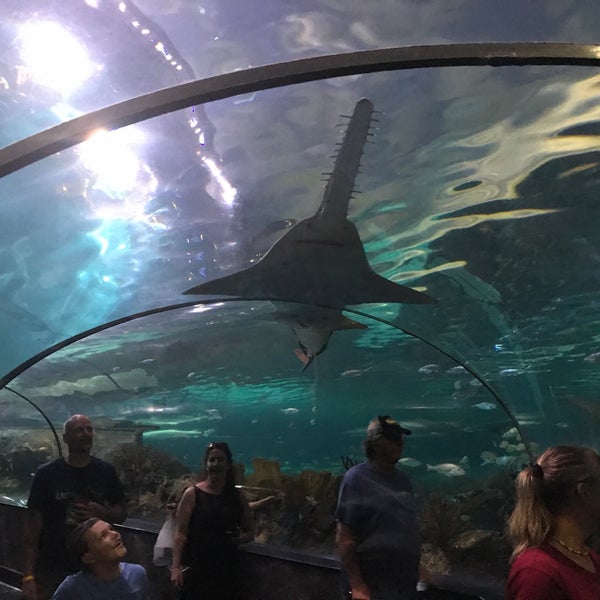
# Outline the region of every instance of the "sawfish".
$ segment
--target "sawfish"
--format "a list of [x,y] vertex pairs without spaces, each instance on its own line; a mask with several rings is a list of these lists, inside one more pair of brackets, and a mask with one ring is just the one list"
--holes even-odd
[[[349,203],[356,191],[355,182],[364,148],[369,136],[374,107],[369,99],[363,98],[356,103],[337,154],[332,172],[329,174],[320,206],[314,215],[296,223],[273,245],[257,263],[241,271],[190,288],[183,294],[230,296],[245,300],[259,299],[291,302],[310,305],[308,326],[304,326],[303,336],[313,340],[313,348],[301,349],[306,367],[318,353],[322,352],[334,330],[349,328],[344,316],[332,319],[330,313],[323,319],[316,318],[314,309],[318,307],[341,312],[348,305],[368,303],[396,303],[429,304],[436,301],[428,295],[391,281],[379,275],[370,267],[361,239],[355,226],[348,218]],[[298,331],[296,327],[295,332],[300,343]]]
[[295,354],[303,365],[303,371],[307,368],[317,356],[325,350],[333,333],[338,330],[359,329],[366,329],[368,326],[350,319],[343,314],[342,310],[325,308],[303,304],[285,304],[275,303],[274,319],[289,325],[299,345],[295,350]]

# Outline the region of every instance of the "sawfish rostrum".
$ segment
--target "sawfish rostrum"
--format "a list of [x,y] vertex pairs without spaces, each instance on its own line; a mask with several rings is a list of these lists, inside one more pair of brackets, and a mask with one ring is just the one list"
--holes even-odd
[[388,280],[374,272],[370,267],[356,227],[347,218],[349,203],[355,189],[355,181],[364,147],[368,137],[373,111],[373,103],[367,99],[361,99],[356,105],[339,148],[333,170],[328,179],[322,201],[315,215],[299,222],[277,241],[257,264],[239,272],[198,285],[184,292],[188,294],[233,296],[244,300],[268,299],[303,303],[338,309],[354,304],[387,302],[424,304],[435,302],[430,296]]

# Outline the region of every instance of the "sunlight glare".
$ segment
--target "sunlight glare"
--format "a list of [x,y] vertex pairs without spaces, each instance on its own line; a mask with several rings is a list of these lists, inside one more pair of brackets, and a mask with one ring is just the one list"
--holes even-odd
[[203,157],[202,160],[206,165],[218,184],[219,189],[222,200],[226,206],[232,206],[237,196],[237,189],[231,185],[231,184],[226,178],[221,170],[213,159],[207,157]]
[[142,145],[145,139],[139,129],[130,127],[112,132],[98,130],[84,143],[79,146],[78,151],[83,165],[92,175],[92,189],[101,191],[111,200],[95,207],[96,215],[106,219],[126,219],[141,220],[145,219],[145,203],[157,189],[158,183],[154,174],[148,166],[140,161],[135,148]]
[[95,66],[90,62],[84,46],[64,28],[56,23],[45,21],[29,21],[23,25],[19,32],[18,39],[21,46],[21,58],[31,78],[37,83],[61,93],[62,97],[67,97],[83,84],[92,74]]

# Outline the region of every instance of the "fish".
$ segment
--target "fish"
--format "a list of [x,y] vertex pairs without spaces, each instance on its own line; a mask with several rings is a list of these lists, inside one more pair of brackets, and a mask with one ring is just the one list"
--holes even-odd
[[432,363],[431,364],[427,364],[423,366],[418,369],[418,373],[425,374],[431,374],[436,373],[440,371],[440,369],[439,365]]
[[300,412],[299,409],[292,407],[288,407],[290,408],[282,409],[281,408],[281,412],[286,415],[290,415],[297,414]]
[[500,375],[508,377],[511,376],[515,376],[523,374],[521,370],[513,368],[505,368],[500,371]]
[[499,445],[499,447],[504,449],[506,453],[513,454],[517,454],[526,452],[526,448],[524,444],[520,442],[513,444],[506,440],[503,440]]
[[434,471],[445,476],[449,477],[453,477],[462,476],[466,474],[464,468],[459,465],[452,463],[441,463],[436,465],[431,465],[427,464],[427,471]]
[[205,411],[208,416],[209,421],[210,420],[219,420],[223,419],[223,416],[221,412],[217,409],[208,409]]
[[517,457],[505,455],[499,457],[496,453],[489,451],[483,451],[480,455],[482,461],[481,466],[485,466],[489,464],[493,465],[502,466],[512,465],[512,464],[517,462]]
[[518,431],[516,427],[511,427],[502,434],[502,439],[505,440],[520,440],[520,436]]
[[295,350],[296,357],[303,363],[303,371],[311,364],[315,357],[321,354],[326,349],[332,335],[335,331],[353,329],[366,329],[367,326],[346,317],[340,310],[326,309],[308,305],[293,305],[289,309],[287,304],[277,308],[274,316],[276,320],[288,323],[297,339],[298,346]]
[[596,352],[587,356],[583,359],[585,362],[592,363],[600,362],[600,352]]
[[149,431],[144,433],[144,439],[159,439],[164,438],[168,440],[173,439],[202,437],[204,433],[202,430],[191,430],[169,429],[165,429],[163,430]]
[[490,402],[481,402],[473,405],[473,408],[479,408],[477,409],[488,411],[497,409],[497,404]]
[[366,373],[370,370],[370,367],[362,369],[351,369],[344,371],[339,375],[342,377],[357,377],[362,375]]
[[417,468],[421,466],[422,464],[420,461],[414,458],[408,457],[404,457],[399,459],[398,464],[401,466],[409,468]]
[[437,301],[427,294],[388,280],[371,270],[362,242],[355,226],[347,217],[350,200],[356,191],[355,182],[365,144],[368,139],[374,107],[370,99],[364,98],[356,103],[335,161],[333,170],[329,175],[320,205],[315,214],[294,224],[265,254],[258,262],[238,272],[197,285],[184,291],[185,295],[231,296],[245,300],[276,300],[301,303],[342,310],[348,305],[367,303],[396,303],[431,304]]
[[466,369],[462,366],[458,365],[447,369],[446,373],[447,372],[448,374],[457,375],[464,374],[468,373]]

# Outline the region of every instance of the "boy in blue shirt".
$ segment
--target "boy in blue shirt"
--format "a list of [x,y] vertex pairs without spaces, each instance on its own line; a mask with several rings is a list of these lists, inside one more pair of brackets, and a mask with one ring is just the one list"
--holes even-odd
[[69,576],[59,585],[51,600],[88,600],[148,600],[147,578],[145,570],[141,565],[121,562],[127,551],[121,540],[121,535],[111,527],[109,523],[97,518],[90,518],[79,525],[68,537],[68,547],[80,561],[82,568],[78,573]]

